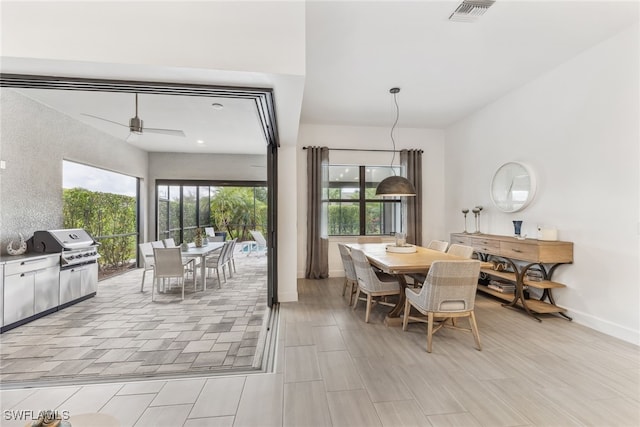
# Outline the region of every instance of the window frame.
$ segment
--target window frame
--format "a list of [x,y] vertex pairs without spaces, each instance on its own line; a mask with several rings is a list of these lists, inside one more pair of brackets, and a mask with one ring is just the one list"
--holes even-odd
[[[210,222],[205,224],[201,222],[200,207],[200,196],[202,187],[259,187],[268,188],[267,181],[250,181],[206,180],[170,180],[158,179],[155,183],[155,233],[156,239],[160,239],[160,198],[158,188],[165,185],[167,188],[178,187],[180,196],[179,201],[179,228],[170,228],[171,220],[168,214],[166,218],[167,222],[166,228],[170,238],[173,232],[179,232],[179,239],[176,243],[183,242],[184,238],[185,230],[195,230],[193,229],[213,226]],[[195,186],[197,196],[195,206],[196,226],[184,226],[184,187],[192,187]],[[167,208],[170,212],[171,193],[169,192],[167,203]],[[210,191],[208,197],[212,197]]]
[[[366,169],[381,166],[365,165],[349,165],[329,164],[329,167],[336,166],[358,167],[358,181],[359,195],[358,199],[337,199],[329,197],[331,191],[327,191],[327,198],[321,201],[327,204],[327,208],[332,203],[358,203],[359,211],[359,234],[327,234],[330,236],[380,236],[394,235],[395,231],[393,231],[388,234],[367,234],[367,210],[366,212],[367,203],[378,203],[396,205],[401,219],[402,218],[403,210],[402,200],[399,198],[366,198],[366,188],[373,188],[377,187],[377,183],[366,181]],[[342,185],[333,185],[329,179],[328,184],[328,190],[342,187],[343,182],[337,182]],[[398,175],[400,172],[399,167],[393,167]]]

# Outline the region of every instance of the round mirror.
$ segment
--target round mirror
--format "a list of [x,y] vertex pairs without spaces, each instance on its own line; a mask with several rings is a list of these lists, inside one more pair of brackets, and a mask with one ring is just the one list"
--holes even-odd
[[533,173],[529,167],[519,162],[508,162],[501,166],[496,172],[493,178],[491,186],[490,195],[493,203],[501,212],[516,212],[522,210],[533,200],[535,193],[535,181]]

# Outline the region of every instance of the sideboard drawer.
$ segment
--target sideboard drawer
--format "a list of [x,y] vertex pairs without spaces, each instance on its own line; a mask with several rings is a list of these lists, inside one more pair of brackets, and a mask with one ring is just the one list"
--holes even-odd
[[506,242],[502,241],[504,242],[500,242],[500,256],[525,261],[538,262],[539,258],[538,246],[534,245],[527,244],[515,242]]
[[451,238],[451,244],[459,244],[467,246],[471,246],[470,239],[470,238],[466,236],[452,235]]
[[500,254],[500,242],[496,240],[480,238],[476,237],[471,239],[471,245],[474,249],[477,252],[496,255]]

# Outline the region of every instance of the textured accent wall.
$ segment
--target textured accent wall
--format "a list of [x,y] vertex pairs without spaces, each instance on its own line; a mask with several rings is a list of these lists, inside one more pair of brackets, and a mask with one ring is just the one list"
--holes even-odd
[[6,169],[0,171],[0,254],[6,254],[7,244],[21,233],[28,239],[37,230],[61,228],[63,223],[62,212],[62,160],[70,160],[146,179],[148,159],[147,153],[113,137],[101,132],[10,89],[0,89],[0,109],[1,113],[0,132],[0,158],[6,162]]

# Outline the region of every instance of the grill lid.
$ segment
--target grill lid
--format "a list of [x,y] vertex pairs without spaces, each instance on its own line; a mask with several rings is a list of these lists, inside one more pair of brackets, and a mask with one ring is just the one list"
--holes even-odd
[[50,230],[36,231],[32,237],[33,249],[35,252],[54,253],[66,250],[76,249],[89,247],[96,244],[95,240],[88,232],[83,229],[63,229],[59,230]]

